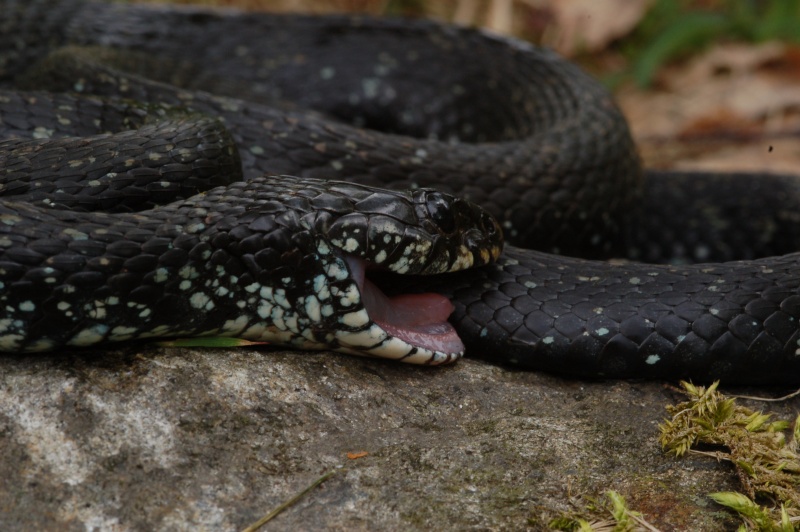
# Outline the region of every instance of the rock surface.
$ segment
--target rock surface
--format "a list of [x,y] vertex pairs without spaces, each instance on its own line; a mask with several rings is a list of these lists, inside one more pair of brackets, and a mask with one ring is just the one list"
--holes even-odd
[[[576,493],[593,496],[616,489],[652,523],[666,530],[734,530],[737,521],[710,502],[705,493],[737,488],[729,466],[703,458],[674,459],[660,452],[657,425],[665,416],[664,406],[683,398],[665,383],[569,381],[542,374],[515,372],[470,359],[446,368],[420,368],[334,354],[306,354],[259,350],[193,350],[134,346],[112,352],[0,358],[0,440],[5,458],[0,462],[0,530],[242,530],[331,470],[337,472],[266,526],[264,530],[390,530],[541,529]],[[798,399],[770,409],[789,416],[800,407]]]

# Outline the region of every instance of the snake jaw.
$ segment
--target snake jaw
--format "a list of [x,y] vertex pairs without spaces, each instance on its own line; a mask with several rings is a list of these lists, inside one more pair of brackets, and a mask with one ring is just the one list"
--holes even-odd
[[[497,259],[502,248],[502,232],[496,220],[478,206],[453,196],[428,189],[421,189],[405,193],[374,189],[367,191],[351,184],[337,182],[330,189],[354,200],[355,212],[346,212],[340,208],[335,219],[316,217],[307,223],[308,227],[317,227],[324,240],[317,243],[317,254],[330,262],[330,271],[340,273],[347,269],[352,284],[345,289],[335,287],[336,292],[349,294],[335,323],[329,324],[334,331],[338,351],[387,358],[418,364],[440,364],[458,360],[466,349],[448,318],[455,308],[448,298],[436,293],[404,294],[388,297],[367,275],[367,269],[374,268],[395,275],[429,275],[457,271],[489,263]],[[335,202],[327,201],[331,206],[334,211]]]
[[[395,359],[410,363],[436,365],[455,361],[463,355],[465,349],[453,326],[446,320],[455,308],[446,297],[434,293],[410,294],[389,297],[365,275],[369,264],[362,259],[345,255],[345,261],[358,288],[363,306],[369,318],[370,326],[356,333],[350,339],[345,333],[336,336],[347,352]],[[365,341],[374,345],[361,348]]]

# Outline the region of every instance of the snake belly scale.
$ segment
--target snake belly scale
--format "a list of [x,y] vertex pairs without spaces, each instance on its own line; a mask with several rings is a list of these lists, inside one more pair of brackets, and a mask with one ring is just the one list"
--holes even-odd
[[[794,383],[800,382],[800,297],[798,192],[791,176],[643,173],[625,121],[608,94],[591,78],[556,55],[513,40],[429,22],[345,17],[302,17],[66,0],[1,1],[0,35],[0,182],[5,195],[0,216],[1,350],[11,352],[40,351],[157,336],[226,335],[269,340],[303,348],[329,348],[420,363],[443,363],[466,353],[515,366],[589,378],[620,377],[723,379],[727,382]],[[603,261],[613,256],[670,265]],[[510,243],[500,256],[500,227]],[[499,227],[483,210],[455,195],[481,205],[499,221]]]

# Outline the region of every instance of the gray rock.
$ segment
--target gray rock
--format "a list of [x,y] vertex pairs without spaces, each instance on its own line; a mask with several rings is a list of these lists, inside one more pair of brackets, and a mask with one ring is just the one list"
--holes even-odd
[[[734,527],[736,521],[710,502],[705,493],[737,488],[730,466],[699,458],[676,460],[663,454],[657,442],[657,425],[665,416],[664,406],[683,398],[665,383],[571,381],[540,374],[516,372],[469,359],[447,368],[416,367],[332,354],[305,354],[252,350],[199,350],[131,347],[111,352],[0,358],[0,442],[5,457],[0,463],[0,530],[240,530],[330,471],[337,472],[266,526],[266,530],[541,529],[575,494],[596,495],[613,488],[626,496],[631,506],[663,529],[717,530]],[[790,415],[791,405],[782,406],[783,415]],[[347,453],[368,453],[357,460]]]

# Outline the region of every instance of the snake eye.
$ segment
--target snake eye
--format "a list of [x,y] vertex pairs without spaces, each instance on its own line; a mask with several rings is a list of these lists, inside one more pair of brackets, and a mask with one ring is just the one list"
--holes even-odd
[[431,219],[443,232],[448,234],[456,231],[456,223],[451,202],[442,194],[438,192],[432,192],[427,194],[426,199],[426,208]]
[[481,213],[481,226],[485,233],[491,237],[495,235],[498,231],[498,227],[497,223],[493,217],[486,212]]

